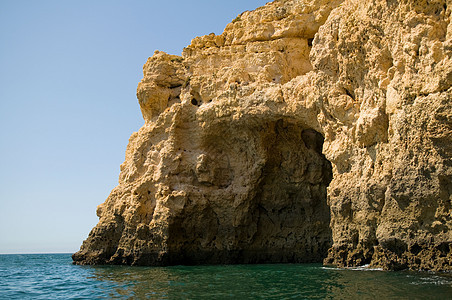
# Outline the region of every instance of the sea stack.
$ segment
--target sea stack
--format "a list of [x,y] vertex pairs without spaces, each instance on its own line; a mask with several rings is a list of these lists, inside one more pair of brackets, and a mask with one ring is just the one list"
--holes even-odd
[[212,34],[194,38],[178,57],[157,51],[145,63],[137,94],[145,125],[130,137],[118,185],[97,209],[99,221],[72,260],[77,264],[115,264],[150,265],[303,262],[322,262],[342,267],[365,265],[393,270],[406,269],[444,271],[452,271],[452,32],[450,0],[276,0],[252,11],[243,12],[227,26],[221,35]]

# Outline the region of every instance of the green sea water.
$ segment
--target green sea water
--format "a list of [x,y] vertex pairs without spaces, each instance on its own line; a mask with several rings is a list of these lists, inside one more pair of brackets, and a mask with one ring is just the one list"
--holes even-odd
[[369,270],[365,268],[347,269],[328,268],[318,264],[229,265],[209,266],[136,267],[120,266],[72,266],[70,254],[41,254],[17,255],[0,255],[0,299],[452,299],[452,275],[421,272],[389,272],[378,270]]

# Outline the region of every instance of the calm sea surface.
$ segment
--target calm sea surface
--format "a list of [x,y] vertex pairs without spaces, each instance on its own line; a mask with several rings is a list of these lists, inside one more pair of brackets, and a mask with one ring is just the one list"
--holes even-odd
[[452,275],[411,272],[387,272],[375,270],[326,268],[319,264],[234,265],[222,266],[202,266],[144,267],[109,266],[75,266],[71,264],[70,254],[35,254],[31,255],[0,255],[0,299],[109,299],[113,298],[154,299],[326,299],[452,299]]

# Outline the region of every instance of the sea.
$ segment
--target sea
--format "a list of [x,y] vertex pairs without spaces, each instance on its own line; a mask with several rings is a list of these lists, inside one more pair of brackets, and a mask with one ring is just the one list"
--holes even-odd
[[70,254],[14,254],[12,255],[0,255],[0,299],[452,299],[452,274],[403,271],[393,272],[371,269],[365,267],[349,269],[326,267],[319,264],[276,264],[150,267],[110,266],[73,266]]

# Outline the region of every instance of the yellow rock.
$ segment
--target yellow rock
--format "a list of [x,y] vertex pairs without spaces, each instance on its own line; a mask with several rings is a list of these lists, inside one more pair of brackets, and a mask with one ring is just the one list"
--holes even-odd
[[218,263],[299,262],[323,261],[341,266],[370,264],[388,269],[452,270],[452,100],[452,26],[450,22],[452,2],[444,0],[427,1],[343,0],[277,0],[250,12],[241,13],[218,37],[214,34],[194,38],[179,57],[156,51],[143,67],[143,77],[136,92],[146,124],[130,138],[118,185],[97,211],[100,220],[73,258],[76,264],[119,264],[152,265]]

